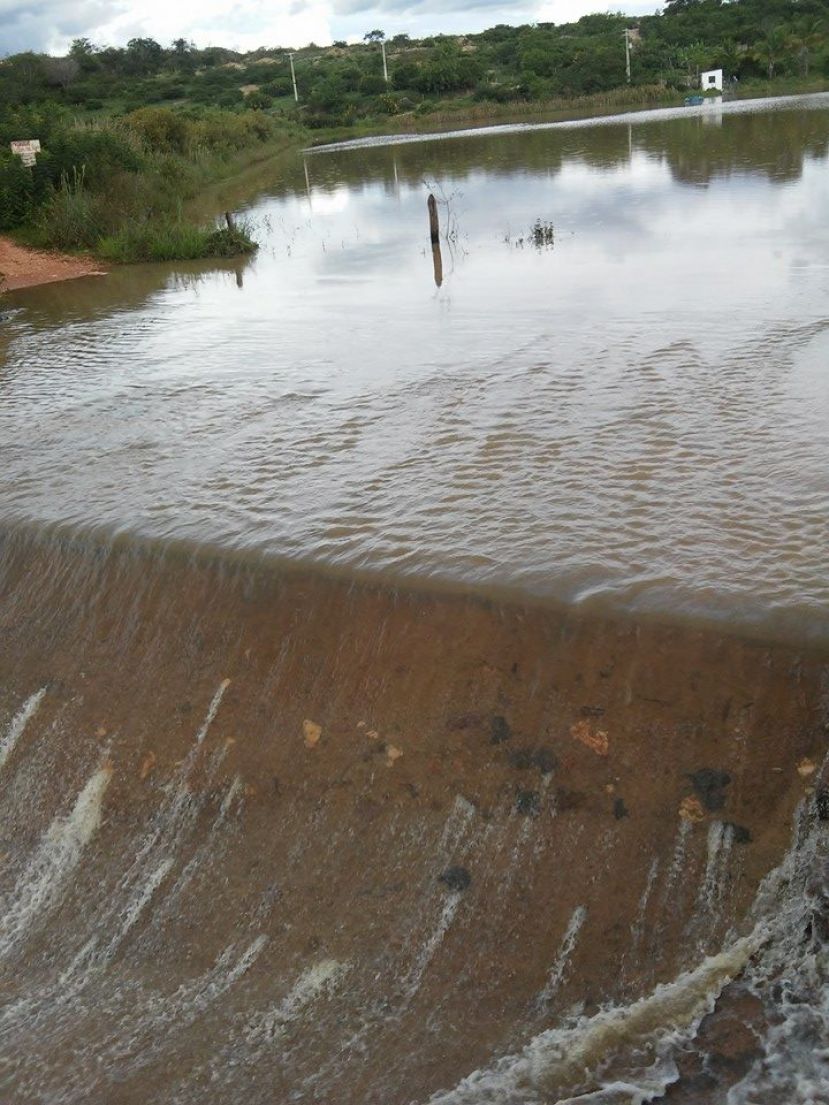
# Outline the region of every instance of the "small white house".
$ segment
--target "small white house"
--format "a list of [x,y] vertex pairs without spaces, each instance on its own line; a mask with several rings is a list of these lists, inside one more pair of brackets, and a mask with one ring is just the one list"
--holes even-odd
[[702,72],[700,77],[701,83],[701,87],[703,91],[714,90],[723,91],[723,69]]

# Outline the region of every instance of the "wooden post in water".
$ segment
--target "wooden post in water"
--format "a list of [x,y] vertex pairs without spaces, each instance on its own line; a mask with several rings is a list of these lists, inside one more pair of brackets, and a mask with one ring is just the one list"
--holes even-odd
[[439,243],[434,242],[432,246],[434,277],[435,285],[440,288],[443,281],[442,257]]
[[427,204],[429,213],[430,231],[431,242],[434,245],[439,243],[439,223],[437,207],[437,203],[433,194],[429,194]]
[[235,223],[232,215],[229,211],[225,211],[225,218],[228,230],[232,231],[235,230]]

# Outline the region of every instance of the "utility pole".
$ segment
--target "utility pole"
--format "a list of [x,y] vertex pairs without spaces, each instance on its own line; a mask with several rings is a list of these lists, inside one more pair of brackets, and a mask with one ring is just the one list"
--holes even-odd
[[630,49],[630,32],[627,28],[623,31],[625,43],[626,65],[626,80],[628,84],[631,82],[631,72]]
[[390,83],[389,82],[389,76],[388,72],[386,54],[385,45],[385,41],[381,41],[381,45],[383,66],[384,79],[386,84]]
[[293,88],[294,98],[297,103],[299,99],[294,64],[293,57],[293,53],[289,53],[289,57]]

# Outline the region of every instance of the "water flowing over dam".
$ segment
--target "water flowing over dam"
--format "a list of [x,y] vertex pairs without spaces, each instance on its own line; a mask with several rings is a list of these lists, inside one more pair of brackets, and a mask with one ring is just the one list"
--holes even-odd
[[[737,1102],[803,1100],[804,1078],[825,1086],[825,1062],[812,1046],[826,1028],[826,742],[829,696],[825,655],[694,628],[584,618],[566,610],[315,575],[173,546],[99,540],[30,529],[6,530],[0,548],[1,1051],[0,1095],[6,1103],[291,1102],[460,1103],[646,1100],[692,1070],[675,1088],[731,1085]],[[701,1030],[713,1018],[751,1017],[756,1033],[721,1069],[692,1069]]]
[[[263,244],[255,259],[209,265],[120,267],[105,278],[13,293],[0,326],[0,1105],[829,1105],[829,467],[829,230],[829,94],[732,109],[730,104],[610,122],[305,154],[265,165],[221,197],[220,210],[248,208]],[[426,196],[439,200],[441,269],[428,236]]]

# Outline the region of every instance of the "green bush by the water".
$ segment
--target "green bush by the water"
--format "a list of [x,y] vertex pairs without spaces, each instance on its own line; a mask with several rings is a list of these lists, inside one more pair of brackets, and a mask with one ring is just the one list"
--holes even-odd
[[204,258],[226,258],[252,253],[258,248],[245,227],[206,228],[179,221],[163,221],[122,228],[117,234],[103,238],[98,242],[96,252],[105,260],[120,262],[192,260]]
[[235,166],[289,143],[295,131],[260,112],[231,113],[212,109],[186,114],[163,108],[143,108],[120,118],[85,124],[59,114],[47,120],[32,109],[17,109],[5,123],[11,133],[28,133],[40,126],[42,149],[32,170],[6,150],[0,151],[0,231],[21,229],[34,245],[65,250],[90,250],[113,260],[167,260],[230,255],[249,251],[253,247],[246,232],[214,229],[190,224],[182,217],[182,205],[213,180],[232,172]]

